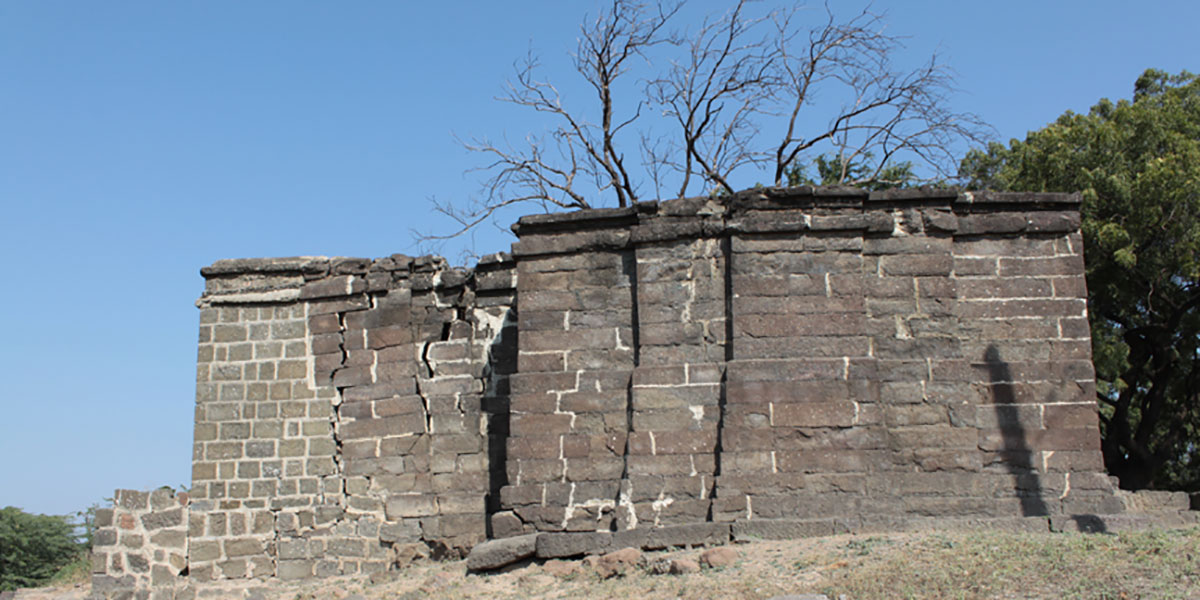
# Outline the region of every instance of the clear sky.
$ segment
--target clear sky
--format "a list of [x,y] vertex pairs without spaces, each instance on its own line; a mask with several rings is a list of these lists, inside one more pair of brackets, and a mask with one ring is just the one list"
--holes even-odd
[[[428,212],[427,198],[462,199],[479,192],[479,176],[463,172],[480,161],[459,147],[452,134],[518,138],[545,128],[545,121],[494,101],[517,58],[534,49],[570,97],[573,81],[567,63],[583,14],[597,10],[594,2],[512,0],[507,2],[127,1],[0,0],[0,249],[8,262],[0,279],[0,404],[0,503],[42,513],[71,513],[111,495],[113,490],[189,483],[197,312],[193,303],[204,287],[198,269],[220,258],[299,255],[384,256],[395,252],[420,253],[409,231],[439,232],[451,226]],[[1129,98],[1134,80],[1146,68],[1200,71],[1200,2],[1055,1],[957,2],[879,0],[874,9],[887,12],[891,33],[910,37],[905,57],[919,58],[937,50],[959,75],[953,110],[974,112],[991,123],[1004,141],[1045,125],[1067,109],[1085,111],[1101,97]],[[493,227],[440,248],[452,260],[467,250],[483,253],[506,249],[512,239]],[[722,11],[729,3],[697,0],[693,9]],[[862,8],[858,2],[831,1],[838,13]]]

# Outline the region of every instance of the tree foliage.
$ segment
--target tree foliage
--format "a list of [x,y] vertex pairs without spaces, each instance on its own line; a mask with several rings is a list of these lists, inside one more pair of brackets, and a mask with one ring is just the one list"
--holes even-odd
[[64,567],[76,560],[87,546],[76,539],[75,526],[67,516],[56,516],[28,514],[15,507],[0,508],[0,592],[25,587],[34,587],[46,583]]
[[1035,191],[1084,191],[1083,232],[1089,293],[1088,301],[1101,414],[1104,459],[1109,472],[1120,477],[1123,488],[1200,489],[1200,116],[1200,77],[1187,72],[1174,75],[1148,69],[1135,83],[1132,100],[1102,100],[1085,115],[1067,112],[1052,124],[1006,146],[993,142],[986,151],[974,150],[963,160],[962,171],[973,188]]
[[746,0],[734,1],[727,13],[706,16],[690,27],[677,24],[685,10],[682,0],[611,0],[604,11],[582,24],[572,66],[587,86],[588,98],[568,97],[542,73],[541,64],[531,56],[517,63],[515,76],[500,100],[544,115],[550,127],[544,135],[528,135],[522,144],[499,143],[482,136],[463,142],[467,148],[487,157],[482,195],[466,203],[432,201],[435,209],[458,221],[461,234],[508,205],[533,202],[549,209],[591,208],[605,201],[624,207],[651,193],[656,198],[734,192],[738,177],[780,185],[792,179],[797,166],[816,160],[823,183],[874,186],[898,175],[916,181],[917,166],[939,179],[953,174],[959,163],[952,149],[958,141],[978,139],[985,126],[973,115],[950,111],[947,98],[954,91],[951,73],[933,56],[915,67],[901,68],[893,63],[903,40],[886,32],[884,17],[867,10],[840,20],[827,5],[823,11],[793,5],[762,11]]

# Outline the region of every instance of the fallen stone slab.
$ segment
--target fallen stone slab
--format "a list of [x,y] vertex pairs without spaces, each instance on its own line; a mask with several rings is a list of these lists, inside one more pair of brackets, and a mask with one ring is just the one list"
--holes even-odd
[[652,529],[648,531],[647,537],[643,545],[644,549],[653,550],[676,547],[712,546],[727,544],[731,539],[731,526],[727,523],[698,523],[700,524],[681,525]]
[[607,532],[557,532],[555,533],[542,533],[537,535],[536,548],[536,557],[541,558],[564,558],[592,554],[600,554],[609,550],[612,542],[612,534]]
[[473,571],[491,570],[502,567],[532,556],[536,553],[539,534],[528,534],[520,536],[491,540],[474,546],[467,558],[467,569]]

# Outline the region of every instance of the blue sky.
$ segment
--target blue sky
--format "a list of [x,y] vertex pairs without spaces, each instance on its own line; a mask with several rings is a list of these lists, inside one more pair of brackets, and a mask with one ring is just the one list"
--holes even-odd
[[[592,1],[443,2],[201,2],[2,0],[0,4],[0,249],[7,258],[0,301],[0,324],[8,342],[0,344],[0,503],[42,513],[67,513],[111,495],[113,488],[185,484],[189,481],[197,313],[193,303],[204,287],[198,269],[220,258],[301,255],[382,256],[396,252],[419,253],[409,231],[446,232],[451,224],[430,214],[426,198],[465,199],[479,191],[479,175],[463,172],[481,163],[458,144],[452,134],[515,138],[545,129],[545,121],[495,101],[517,58],[534,49],[571,101],[580,91],[567,62],[583,15],[597,8]],[[1199,3],[1087,1],[940,2],[876,1],[875,10],[888,12],[889,32],[909,37],[903,58],[912,64],[936,50],[958,73],[954,110],[978,113],[1004,141],[1045,125],[1067,109],[1084,111],[1102,97],[1126,98],[1144,68],[1200,70]],[[450,258],[505,249],[512,240],[493,227],[440,248]],[[696,12],[725,10],[727,2],[695,1]],[[861,8],[860,2],[832,2],[840,15]]]

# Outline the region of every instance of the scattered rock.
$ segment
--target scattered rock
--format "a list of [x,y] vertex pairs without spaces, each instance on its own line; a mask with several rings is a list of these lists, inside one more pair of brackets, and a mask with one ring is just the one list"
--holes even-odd
[[703,552],[700,557],[700,563],[710,568],[719,568],[731,566],[736,562],[739,557],[738,551],[728,546],[723,546],[709,549]]
[[402,545],[393,546],[393,562],[398,569],[405,568],[417,560],[428,558],[430,554],[427,545],[420,543],[410,543]]
[[398,571],[392,570],[387,571],[378,571],[370,574],[369,581],[372,585],[380,585],[392,582],[398,579],[399,575]]
[[651,563],[648,567],[648,570],[651,574],[660,575],[670,574],[670,568],[671,560],[667,558],[661,558]]
[[625,548],[600,556],[595,562],[594,570],[602,578],[608,578],[624,574],[629,568],[637,566],[642,561],[642,554],[640,550],[635,548]]
[[430,577],[420,586],[420,590],[428,594],[441,590],[458,580],[457,576],[451,573],[445,572],[439,572]]
[[680,575],[696,573],[700,571],[700,565],[694,560],[686,558],[678,558],[670,561],[669,568],[669,573],[675,575]]
[[553,559],[545,562],[541,567],[546,574],[561,578],[577,575],[582,571],[579,562]]
[[830,600],[825,594],[808,594],[790,595],[786,595],[776,596],[769,599],[770,600]]
[[473,548],[467,558],[467,569],[474,571],[495,569],[532,556],[536,550],[537,533],[520,536],[491,540],[477,545]]

